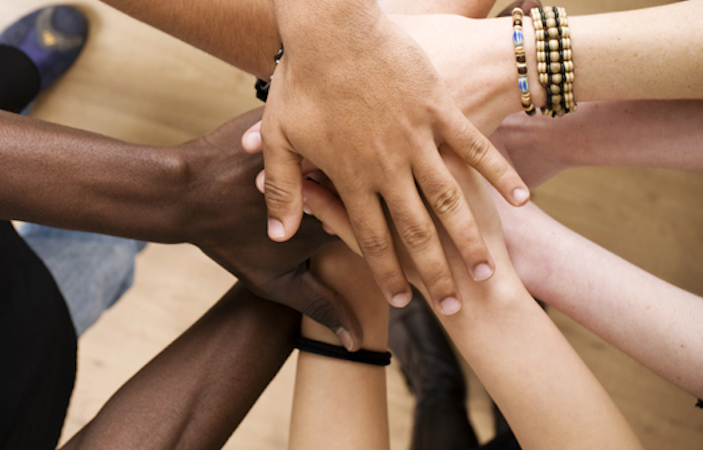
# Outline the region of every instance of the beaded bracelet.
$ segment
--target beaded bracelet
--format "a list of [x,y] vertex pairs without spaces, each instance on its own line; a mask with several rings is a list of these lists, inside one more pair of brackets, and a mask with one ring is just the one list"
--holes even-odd
[[386,366],[390,364],[391,358],[390,352],[381,352],[366,350],[359,350],[355,352],[350,352],[343,347],[330,344],[314,340],[298,335],[294,341],[294,346],[302,351],[328,357],[378,366]]
[[527,115],[531,116],[535,115],[536,110],[532,102],[529,90],[529,84],[527,74],[527,69],[526,58],[524,48],[524,36],[522,30],[522,22],[524,13],[521,8],[517,7],[512,10],[513,26],[513,31],[512,38],[515,49],[515,54],[517,66],[518,78],[518,84],[521,94],[521,104]]
[[572,60],[570,33],[565,9],[558,7],[545,7],[543,8],[534,8],[530,11],[535,30],[539,78],[540,82],[547,90],[547,105],[542,109],[542,113],[553,117],[576,111],[577,107],[573,95],[574,67]]
[[[266,81],[258,78],[255,84],[256,93],[256,97],[264,102],[268,101],[267,100],[269,90],[273,76],[273,72],[268,81]],[[282,57],[284,52],[283,43],[274,58],[274,61],[277,67]]]

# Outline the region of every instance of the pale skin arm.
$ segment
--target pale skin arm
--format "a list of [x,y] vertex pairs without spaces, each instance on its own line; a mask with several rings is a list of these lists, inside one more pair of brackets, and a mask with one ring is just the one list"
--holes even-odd
[[646,272],[563,226],[532,204],[528,205],[521,214],[513,214],[509,207],[498,202],[511,256],[522,280],[533,295],[564,313],[643,364],[654,372],[699,398],[703,398],[703,382],[700,376],[703,371],[703,334],[699,323],[703,315],[703,299],[670,284]]
[[[699,75],[703,70],[703,55],[693,43],[703,41],[703,24],[696,18],[703,14],[703,1],[686,1],[663,6],[613,13],[569,17],[575,76],[573,90],[576,101],[703,99],[703,86],[699,81]],[[513,45],[511,41],[512,18],[475,20],[454,16],[394,16],[394,20],[414,38],[426,52],[450,89],[454,98],[470,120],[484,133],[489,134],[510,114],[522,111]],[[534,32],[530,19],[526,15],[523,26],[530,90],[535,107],[546,104],[545,90],[538,81]],[[566,120],[569,115],[553,121]]]
[[[500,212],[510,253],[518,272],[528,288],[535,296],[558,309],[661,376],[699,398],[703,397],[703,384],[699,378],[703,367],[703,336],[699,324],[703,311],[703,299],[653,276],[563,226],[532,204],[516,214],[495,195],[496,204]],[[565,168],[581,165],[628,165],[703,170],[703,153],[699,144],[703,133],[703,101],[645,101],[585,104],[577,115],[550,122],[546,119],[526,121],[519,115],[508,117],[493,137],[497,145],[503,148],[531,186],[537,186]],[[559,131],[568,126],[578,128],[579,133],[564,137]],[[556,139],[545,140],[545,135],[553,130]]]
[[[523,448],[553,449],[642,448],[622,415],[600,385],[554,325],[523,286],[513,268],[502,238],[500,223],[483,180],[449,153],[444,157],[462,187],[479,219],[484,238],[498,264],[494,277],[484,283],[476,283],[468,275],[457,254],[453,251],[449,240],[444,240],[465,307],[453,316],[437,315],[461,353],[479,377],[504,414]],[[331,194],[312,185],[306,185],[308,205],[313,212],[319,211],[321,218],[353,246],[353,237],[339,205]],[[406,265],[411,280],[418,281],[412,266]]]
[[[384,367],[346,361],[304,352],[299,353],[289,440],[289,449],[311,450],[326,450],[389,449],[388,415],[386,400],[386,376]],[[352,299],[352,306],[364,329],[365,340],[364,349],[386,352],[388,335],[388,306],[374,282],[364,261],[340,243],[325,250],[314,257],[312,270],[346,298]],[[329,330],[304,317],[301,331],[304,337],[337,345],[341,342]]]
[[701,143],[703,136],[703,100],[679,100],[675,101],[630,101],[585,103],[579,106],[578,114],[568,115],[557,121],[547,117],[529,117],[524,114],[514,114],[506,118],[491,138],[499,149],[503,149],[530,187],[534,188],[564,169],[580,166],[636,166],[688,170],[703,170],[703,154]]
[[[698,397],[703,393],[698,375],[703,364],[699,347],[703,339],[694,321],[702,316],[703,300],[653,277],[585,239],[566,229],[532,205],[518,215],[498,202],[510,250],[518,271],[532,293],[556,307],[665,378]],[[499,148],[503,147],[530,187],[534,187],[565,168],[580,165],[634,165],[699,170],[703,169],[703,154],[700,150],[703,105],[699,100],[677,101],[626,101],[583,103],[577,113],[560,118],[530,117],[518,112],[506,119],[492,138]],[[627,17],[630,12],[570,18],[575,58],[583,56],[578,64],[575,91],[579,98],[594,99],[702,97],[700,84],[688,85],[691,75],[701,63],[700,58],[667,59],[680,57],[681,48],[663,52],[655,46],[632,62],[635,66],[610,67],[611,62],[590,54],[593,48],[579,46],[577,36],[587,28],[592,43],[606,30],[597,30],[600,20]],[[685,2],[635,12],[640,18],[628,26],[648,25],[649,36],[680,32],[693,35],[700,32],[700,24],[690,24],[689,18],[701,10],[701,2]],[[653,74],[643,68],[649,65],[663,71],[676,67],[675,73],[658,74],[649,84],[632,83],[625,73],[605,86],[594,86],[587,78],[628,68],[636,77]],[[503,91],[512,90],[513,105],[500,112],[501,102],[487,104],[499,119],[505,113],[520,111],[513,72]],[[692,25],[681,29],[668,23],[668,19]],[[654,346],[642,336],[650,334],[659,338]],[[456,97],[476,104],[468,93]],[[661,66],[651,58],[662,58],[668,62]],[[510,40],[503,54],[511,54]],[[453,54],[465,47],[449,48]],[[550,267],[554,275],[540,269]],[[444,50],[438,48],[436,54],[439,58]],[[586,83],[578,88],[579,78]],[[473,122],[481,127],[479,117]]]

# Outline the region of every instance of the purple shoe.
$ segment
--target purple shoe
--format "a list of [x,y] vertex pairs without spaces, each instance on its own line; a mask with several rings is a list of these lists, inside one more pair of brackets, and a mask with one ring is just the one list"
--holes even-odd
[[88,31],[88,23],[86,17],[74,7],[59,5],[39,9],[23,17],[6,29],[0,36],[0,44],[16,48],[24,52],[36,66],[40,77],[40,92],[46,89],[65,73],[78,57],[86,42]]

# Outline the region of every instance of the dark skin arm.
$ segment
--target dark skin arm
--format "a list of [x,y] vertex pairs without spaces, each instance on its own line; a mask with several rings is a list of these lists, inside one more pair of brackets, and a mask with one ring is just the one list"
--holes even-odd
[[103,233],[156,242],[191,242],[236,276],[259,296],[285,304],[328,326],[344,339],[349,349],[361,346],[361,329],[345,302],[307,271],[306,262],[310,256],[335,239],[325,234],[316,220],[308,218],[295,238],[285,243],[275,243],[266,236],[266,206],[254,183],[256,175],[263,167],[262,156],[246,154],[239,145],[243,132],[261,118],[261,110],[256,110],[234,119],[208,135],[174,148],[162,148],[130,144],[95,134],[29,119],[8,113],[0,114],[0,218],[27,221],[66,228]]
[[221,448],[245,416],[292,351],[292,339],[299,329],[300,315],[289,308],[262,300],[238,284],[233,287],[211,310],[124,385],[108,402],[93,420],[64,446],[64,450],[104,448],[108,442],[110,448],[131,449],[184,449]]

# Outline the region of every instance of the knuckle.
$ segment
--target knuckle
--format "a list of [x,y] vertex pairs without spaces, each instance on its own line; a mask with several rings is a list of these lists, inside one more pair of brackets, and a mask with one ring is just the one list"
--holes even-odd
[[265,180],[265,194],[267,206],[271,208],[280,208],[282,209],[289,205],[294,194],[294,190],[292,186],[286,186],[285,184],[271,180],[267,177]]
[[330,328],[337,328],[339,324],[337,309],[329,300],[321,297],[317,297],[308,301],[301,312],[305,315],[322,324]]
[[371,257],[378,256],[388,253],[392,248],[392,243],[389,237],[375,234],[369,234],[367,235],[358,236],[358,243],[364,254]]
[[434,200],[434,209],[438,215],[447,215],[458,211],[461,206],[463,197],[459,189],[455,187],[450,187],[450,188],[440,193]]
[[481,136],[479,138],[474,140],[469,150],[468,155],[468,159],[476,163],[480,163],[486,160],[490,153],[492,148],[490,143],[485,137]]
[[402,231],[403,240],[410,249],[423,249],[433,242],[434,234],[433,228],[428,224],[416,224],[418,225],[411,226]]

